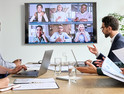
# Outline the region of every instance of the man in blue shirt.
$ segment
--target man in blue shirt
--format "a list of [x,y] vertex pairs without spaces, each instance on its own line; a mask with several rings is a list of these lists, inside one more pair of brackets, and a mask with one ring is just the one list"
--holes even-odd
[[72,42],[72,40],[70,36],[65,32],[63,32],[63,27],[64,26],[60,25],[58,27],[58,32],[54,32],[52,36],[50,38],[50,42]]

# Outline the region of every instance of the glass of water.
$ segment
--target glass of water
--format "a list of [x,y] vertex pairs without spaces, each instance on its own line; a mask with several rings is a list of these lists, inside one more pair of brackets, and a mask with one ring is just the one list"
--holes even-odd
[[57,76],[61,74],[62,61],[62,59],[60,58],[54,58],[55,71],[55,75]]
[[74,63],[70,62],[68,64],[68,72],[69,80],[69,84],[72,83],[76,83],[76,68],[74,67]]

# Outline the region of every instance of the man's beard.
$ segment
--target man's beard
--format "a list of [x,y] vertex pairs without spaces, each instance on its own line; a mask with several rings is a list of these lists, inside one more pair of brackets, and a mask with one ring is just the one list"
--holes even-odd
[[109,37],[110,36],[110,32],[109,34],[105,34],[105,38]]

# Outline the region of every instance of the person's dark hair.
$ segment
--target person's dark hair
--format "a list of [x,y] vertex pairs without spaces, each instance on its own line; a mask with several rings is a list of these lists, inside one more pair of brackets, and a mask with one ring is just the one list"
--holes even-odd
[[106,27],[110,26],[112,29],[113,30],[118,30],[119,26],[119,22],[118,19],[114,18],[116,17],[110,16],[104,16],[106,17],[102,18],[102,22],[104,23],[105,27]]
[[39,4],[37,6],[38,9],[38,6],[42,6],[40,7],[43,8],[43,5]]
[[42,31],[43,29],[43,27],[39,25],[37,26],[36,27],[36,28],[40,27]]

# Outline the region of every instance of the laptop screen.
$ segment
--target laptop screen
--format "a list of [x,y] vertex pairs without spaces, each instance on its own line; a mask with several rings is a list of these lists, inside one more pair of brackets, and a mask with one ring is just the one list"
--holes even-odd
[[38,76],[43,74],[47,72],[48,67],[50,63],[51,58],[53,51],[54,50],[48,50],[46,51],[45,51],[43,59],[41,65],[38,75]]

